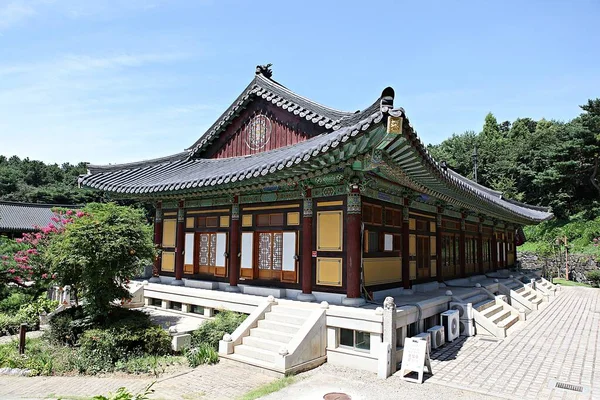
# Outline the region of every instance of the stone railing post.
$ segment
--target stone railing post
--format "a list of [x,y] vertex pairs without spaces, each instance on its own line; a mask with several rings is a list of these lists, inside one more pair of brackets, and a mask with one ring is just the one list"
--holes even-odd
[[388,377],[395,373],[397,365],[396,354],[397,331],[396,318],[396,305],[393,297],[386,297],[383,304],[383,344],[388,344],[391,352],[390,357],[390,361],[387,371],[387,375]]

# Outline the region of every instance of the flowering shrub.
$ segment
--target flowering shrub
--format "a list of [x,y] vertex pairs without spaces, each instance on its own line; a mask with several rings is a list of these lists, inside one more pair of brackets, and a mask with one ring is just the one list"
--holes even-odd
[[64,231],[66,226],[78,218],[85,216],[85,212],[72,210],[56,209],[51,223],[44,227],[39,227],[35,233],[24,233],[21,238],[10,240],[5,238],[0,240],[0,285],[5,286],[11,284],[36,292],[43,290],[52,280],[56,278],[56,274],[50,272],[43,254],[45,249],[53,238]]

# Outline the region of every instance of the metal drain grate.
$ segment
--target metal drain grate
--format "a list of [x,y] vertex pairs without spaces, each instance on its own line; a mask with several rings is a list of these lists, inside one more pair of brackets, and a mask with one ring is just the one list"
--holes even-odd
[[561,382],[556,382],[555,387],[558,388],[573,391],[579,392],[583,392],[584,391],[584,387],[579,385],[577,385]]

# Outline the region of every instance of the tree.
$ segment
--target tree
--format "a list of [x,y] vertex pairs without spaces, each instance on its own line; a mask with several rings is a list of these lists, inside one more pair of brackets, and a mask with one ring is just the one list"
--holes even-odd
[[83,305],[86,315],[97,321],[104,321],[110,310],[110,303],[117,299],[131,298],[126,285],[139,271],[153,259],[154,253],[151,227],[146,222],[143,211],[110,203],[105,204],[91,203],[78,212],[80,217],[68,224],[62,233],[53,237],[46,250],[45,257],[58,282],[62,285],[69,285],[76,290],[80,291],[84,301]]

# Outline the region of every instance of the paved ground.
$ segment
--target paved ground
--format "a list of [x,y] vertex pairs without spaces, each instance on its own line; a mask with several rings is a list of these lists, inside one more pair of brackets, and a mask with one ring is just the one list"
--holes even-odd
[[[155,393],[150,397],[154,399],[184,399],[188,400],[199,399],[205,400],[220,399],[234,399],[251,390],[275,379],[254,367],[240,364],[223,358],[219,363],[213,366],[201,366],[187,373],[161,378],[154,384]],[[0,381],[0,399],[12,399],[69,398],[87,398],[95,395],[113,393],[120,387],[125,387],[134,393],[141,391],[154,380],[146,376],[142,377],[112,377],[108,378],[79,376],[67,377],[21,377],[1,376]]]
[[[421,385],[405,382],[397,374],[384,381],[378,380],[375,374],[325,365],[315,370],[298,376],[301,381],[264,398],[270,400],[299,399],[322,399],[324,394],[331,392],[341,392],[349,394],[355,400],[408,398],[413,399],[486,399],[497,398],[520,399],[600,399],[600,289],[564,288],[561,293],[547,307],[530,315],[528,321],[511,331],[509,337],[501,341],[487,341],[480,337],[457,341],[432,354],[432,366],[434,374]],[[549,387],[557,381],[585,386],[588,391],[583,394]]]
[[[12,342],[14,340],[19,340],[19,336],[20,335],[16,334],[15,335],[1,336],[0,339],[0,344],[4,344]],[[37,338],[42,336],[43,335],[43,331],[33,331],[29,332],[26,332],[26,337],[29,339]]]
[[[562,291],[547,307],[528,316],[528,320],[517,330],[509,333],[509,337],[499,342],[484,341],[481,337],[473,337],[446,347],[442,352],[433,354],[432,366],[434,374],[430,382],[517,399],[600,399],[600,290],[596,289],[564,287]],[[551,389],[556,381],[584,386],[589,391],[583,394],[559,389]]]
[[[458,341],[432,354],[433,374],[421,385],[406,382],[396,375],[384,381],[377,379],[375,374],[327,365],[298,376],[298,382],[265,398],[269,400],[286,399],[322,399],[324,394],[332,392],[343,392],[351,395],[353,400],[412,398],[410,399],[491,399],[495,398],[526,399],[600,399],[600,290],[594,289],[565,287],[549,306],[530,315],[527,322],[511,332],[509,337],[501,341],[487,341],[479,336]],[[154,399],[233,399],[250,390],[275,379],[254,368],[225,359],[215,366],[204,366],[182,375],[163,378],[156,383]],[[30,378],[2,376],[0,380],[0,399],[25,398],[42,398],[50,396],[87,396],[115,391],[121,385],[138,392],[153,380],[149,378],[40,377]],[[556,381],[585,386],[586,393],[582,393],[550,388]]]

